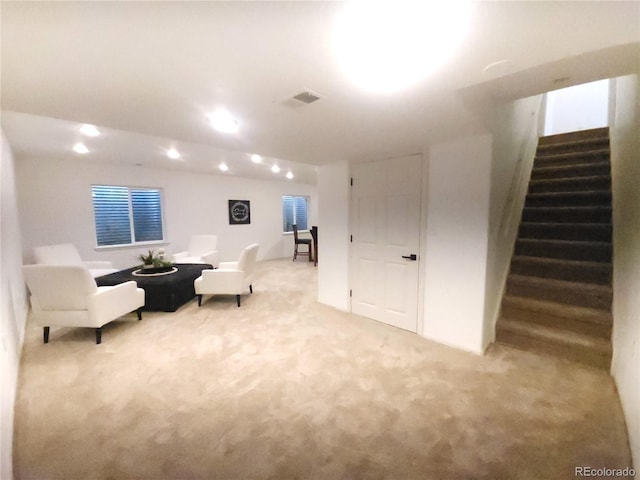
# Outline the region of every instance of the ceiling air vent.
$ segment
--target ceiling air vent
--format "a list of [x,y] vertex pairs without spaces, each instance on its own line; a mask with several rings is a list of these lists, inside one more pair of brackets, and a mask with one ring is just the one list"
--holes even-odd
[[280,105],[294,109],[303,108],[312,103],[323,98],[320,94],[308,88],[303,89],[288,95],[279,101]]
[[303,90],[303,91],[291,97],[295,100],[308,104],[312,103],[320,99],[320,96],[316,93],[310,90]]
[[296,92],[292,94],[288,95],[278,102],[282,105],[294,109],[301,108],[322,98],[321,95],[307,88],[306,88],[301,91]]

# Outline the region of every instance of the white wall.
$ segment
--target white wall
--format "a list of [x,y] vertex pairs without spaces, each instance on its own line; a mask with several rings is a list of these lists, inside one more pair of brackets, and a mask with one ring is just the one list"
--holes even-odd
[[611,371],[616,383],[626,419],[632,454],[635,467],[640,468],[640,253],[640,82],[637,74],[616,79],[615,122],[611,129],[611,160],[612,166],[614,266],[613,271],[613,332],[612,336],[613,354]]
[[0,355],[0,479],[7,480],[13,478],[12,465],[12,453],[14,408],[20,358],[27,314],[27,299],[21,270],[22,256],[14,176],[14,160],[9,146],[2,132],[0,160],[0,233],[0,302],[1,306],[0,323],[1,348]]
[[487,278],[485,313],[484,344],[492,343],[495,338],[495,326],[499,313],[506,277],[508,273],[514,245],[517,234],[538,138],[539,124],[538,117],[541,105],[542,96],[535,96],[500,105],[496,105],[491,127],[493,135],[492,154]]
[[429,151],[429,161],[426,221],[426,238],[424,312],[422,335],[438,342],[481,354],[486,346],[483,339],[485,291],[489,224],[490,189],[492,152],[492,140],[490,135],[479,135],[456,141],[432,146]]
[[547,105],[544,135],[550,135],[608,126],[609,88],[609,79],[589,83],[566,88],[547,93]]
[[[136,265],[136,255],[144,251],[146,247],[132,247],[112,249],[96,249],[95,230],[90,186],[97,183],[118,185],[159,187],[163,189],[166,253],[175,252],[186,249],[190,235],[198,233],[217,233],[221,260],[235,259],[246,245],[255,242],[260,244],[259,259],[278,258],[291,255],[293,250],[293,237],[282,233],[281,195],[305,195],[310,197],[309,210],[310,225],[317,221],[317,189],[315,185],[276,181],[265,181],[218,175],[213,175],[139,167],[127,167],[94,163],[89,159],[50,160],[29,158],[16,160],[17,188],[23,238],[24,262],[32,262],[32,250],[33,246],[70,242],[76,245],[84,260],[112,260],[118,269]],[[251,225],[229,225],[227,208],[229,199],[251,200]]]
[[319,167],[318,172],[318,194],[319,200],[318,223],[319,227],[318,238],[319,251],[318,274],[318,301],[345,311],[350,310],[350,305],[348,292],[349,286],[349,236],[350,172],[349,165],[345,162],[339,162]]

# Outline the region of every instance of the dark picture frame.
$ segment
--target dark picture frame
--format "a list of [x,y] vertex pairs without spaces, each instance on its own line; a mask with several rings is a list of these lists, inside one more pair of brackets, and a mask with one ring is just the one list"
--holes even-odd
[[237,225],[250,224],[250,200],[228,200],[229,218],[229,225]]

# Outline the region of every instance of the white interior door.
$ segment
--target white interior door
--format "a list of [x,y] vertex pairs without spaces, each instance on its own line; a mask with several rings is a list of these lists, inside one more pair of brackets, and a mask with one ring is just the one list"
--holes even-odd
[[370,163],[355,165],[352,170],[352,241],[351,258],[352,312],[413,332],[417,332],[420,216],[422,172],[422,155],[405,157]]

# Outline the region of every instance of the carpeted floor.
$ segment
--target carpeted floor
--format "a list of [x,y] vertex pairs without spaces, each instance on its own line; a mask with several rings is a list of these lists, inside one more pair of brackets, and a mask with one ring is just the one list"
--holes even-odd
[[278,261],[261,262],[253,296],[244,296],[242,307],[237,309],[234,297],[213,297],[198,308],[195,300],[174,313],[146,313],[141,323],[132,318],[105,326],[102,345],[95,345],[92,329],[52,329],[50,344],[42,345],[40,328],[28,326],[23,355],[15,419],[15,470],[17,479],[476,479],[571,479],[576,466],[625,467],[631,464],[623,417],[612,379],[602,371],[495,346],[483,357],[458,351],[374,321],[343,313],[316,303],[316,269],[304,262]]

